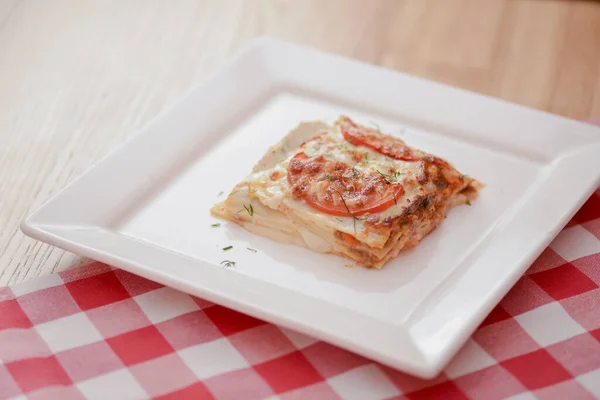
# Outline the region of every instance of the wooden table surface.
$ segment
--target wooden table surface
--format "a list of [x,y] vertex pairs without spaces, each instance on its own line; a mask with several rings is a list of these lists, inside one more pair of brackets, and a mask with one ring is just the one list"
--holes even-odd
[[266,35],[308,45],[577,119],[600,115],[600,3],[587,1],[509,0],[191,0],[0,0],[0,228],[0,287],[66,268],[82,262],[78,257],[25,237],[17,228],[25,216],[148,121],[221,64],[224,59],[254,36]]

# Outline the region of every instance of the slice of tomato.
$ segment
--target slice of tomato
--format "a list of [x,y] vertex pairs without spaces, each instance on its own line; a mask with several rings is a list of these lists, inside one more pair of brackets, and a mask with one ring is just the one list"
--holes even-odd
[[399,184],[390,184],[390,190],[382,196],[370,202],[370,204],[363,206],[353,204],[351,200],[346,198],[342,201],[344,194],[338,192],[339,201],[327,201],[315,195],[305,197],[304,199],[308,205],[324,213],[339,216],[360,216],[367,213],[374,214],[386,210],[397,202],[397,198],[401,197],[403,193],[403,187]]
[[351,216],[355,217],[369,213],[377,213],[383,211],[396,203],[404,193],[404,189],[401,183],[389,183],[379,174],[365,174],[344,163],[328,160],[321,156],[308,157],[304,152],[296,154],[289,162],[287,178],[295,198],[302,198],[309,206],[326,214],[346,217]]
[[356,146],[363,146],[368,147],[386,156],[399,160],[412,162],[421,160],[421,158],[417,155],[401,140],[382,133],[374,129],[358,125],[348,118],[343,115],[337,123],[345,139]]

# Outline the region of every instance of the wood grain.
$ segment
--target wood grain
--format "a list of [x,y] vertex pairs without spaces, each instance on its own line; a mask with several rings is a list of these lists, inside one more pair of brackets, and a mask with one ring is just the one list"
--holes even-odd
[[528,0],[296,0],[215,0],[211,1],[111,0],[4,0],[0,2],[0,227],[0,285],[8,285],[75,265],[83,261],[76,256],[24,237],[18,229],[20,221],[30,212],[211,72],[228,56],[256,35],[266,35],[312,46],[577,119],[600,115],[600,3],[594,2]]

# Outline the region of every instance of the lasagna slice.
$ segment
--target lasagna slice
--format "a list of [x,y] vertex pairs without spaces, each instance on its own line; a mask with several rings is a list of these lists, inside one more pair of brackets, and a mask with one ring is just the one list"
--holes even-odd
[[383,133],[376,129],[357,124],[347,117],[341,116],[333,126],[320,122],[303,122],[277,144],[269,149],[245,180],[238,184],[224,201],[214,206],[211,211],[215,215],[232,221],[252,232],[279,242],[304,246],[316,252],[331,253],[353,260],[356,264],[371,268],[379,268],[402,251],[416,245],[443,221],[450,208],[473,201],[483,186],[480,182],[460,172],[447,161],[407,145],[403,140]]

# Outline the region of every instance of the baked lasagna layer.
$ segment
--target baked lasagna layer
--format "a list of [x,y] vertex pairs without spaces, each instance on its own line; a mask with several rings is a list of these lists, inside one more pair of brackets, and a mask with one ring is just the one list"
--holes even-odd
[[473,178],[463,174],[445,160],[409,146],[399,138],[384,134],[377,129],[360,125],[343,116],[332,126],[319,122],[304,122],[266,152],[248,177],[238,184],[224,201],[214,206],[211,211],[215,215],[231,220],[252,232],[279,242],[304,246],[319,253],[332,253],[353,260],[356,264],[371,268],[379,268],[402,251],[416,245],[442,222],[451,208],[475,200],[482,184]]

